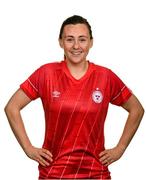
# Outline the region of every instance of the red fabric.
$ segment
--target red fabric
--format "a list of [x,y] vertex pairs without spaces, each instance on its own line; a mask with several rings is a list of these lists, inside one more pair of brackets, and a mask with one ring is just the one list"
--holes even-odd
[[77,80],[70,74],[65,61],[60,62],[45,64],[37,70],[23,83],[20,86],[27,95],[33,100],[39,97],[42,99],[45,114],[46,128],[45,137],[43,147],[49,150],[53,155],[53,161],[50,166],[46,167],[39,166],[39,179],[64,178],[83,178],[85,179],[90,178],[103,180],[104,179],[110,179],[110,173],[107,167],[103,166],[99,161],[99,153],[104,150],[104,124],[108,108],[109,102],[119,106],[126,102],[131,95],[130,90],[125,85],[111,70],[94,64],[89,61],[89,67],[87,72],[81,79]]

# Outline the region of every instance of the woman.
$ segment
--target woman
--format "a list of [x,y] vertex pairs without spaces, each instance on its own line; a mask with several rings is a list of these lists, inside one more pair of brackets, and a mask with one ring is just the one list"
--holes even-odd
[[[92,30],[87,20],[80,16],[75,15],[66,19],[63,23],[60,31],[59,40],[60,45],[64,50],[65,59],[63,61],[59,62],[50,63],[42,66],[33,73],[26,81],[21,84],[19,88],[9,101],[5,108],[5,111],[12,129],[17,139],[27,156],[39,163],[39,179],[64,178],[102,179],[111,179],[110,173],[107,166],[118,160],[123,154],[129,144],[137,129],[144,113],[143,107],[135,96],[121,80],[118,76],[113,73],[110,69],[96,65],[86,59],[88,53],[93,44]],[[37,98],[41,98],[45,114],[46,129],[44,143],[42,148],[37,148],[32,145],[26,133],[20,112],[23,108]],[[123,108],[129,113],[123,132],[119,141],[116,146],[111,149],[104,149],[104,125],[109,103],[114,104]]]

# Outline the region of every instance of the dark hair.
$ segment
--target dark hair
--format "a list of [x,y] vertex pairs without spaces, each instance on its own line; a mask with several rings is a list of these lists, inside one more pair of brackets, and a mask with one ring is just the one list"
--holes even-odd
[[89,31],[90,37],[90,39],[93,39],[91,27],[87,20],[88,19],[86,19],[82,17],[77,15],[74,15],[70,17],[65,20],[62,25],[60,30],[59,39],[63,39],[62,38],[63,31],[65,26],[71,24],[75,25],[78,24],[85,24],[87,27]]

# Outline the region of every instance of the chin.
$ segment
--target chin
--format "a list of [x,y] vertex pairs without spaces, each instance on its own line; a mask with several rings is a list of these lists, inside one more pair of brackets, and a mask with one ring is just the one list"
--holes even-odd
[[86,60],[76,57],[73,58],[67,58],[68,61],[74,64],[78,64]]

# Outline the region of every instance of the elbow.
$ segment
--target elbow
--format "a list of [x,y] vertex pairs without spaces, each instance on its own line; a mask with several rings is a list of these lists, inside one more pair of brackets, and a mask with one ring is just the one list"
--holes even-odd
[[[135,116],[137,113],[137,116],[140,121],[141,121],[144,115],[145,111],[142,105],[138,106],[140,107],[136,107],[138,108],[134,110],[134,112]],[[135,113],[136,113],[136,114],[135,114]]]
[[9,105],[8,104],[4,107],[4,111],[6,115],[8,114],[9,110]]
[[9,103],[4,107],[4,111],[8,119],[14,115],[19,112],[19,110],[14,104],[10,103]]
[[143,117],[145,112],[144,108],[142,106],[140,110],[141,117]]
[[4,111],[7,117],[10,115],[8,114],[11,114],[13,110],[12,109],[11,105],[9,105],[9,103],[4,107]]
[[143,107],[142,106],[139,112],[139,117],[140,123],[144,115],[145,111]]
[[141,104],[137,104],[139,105],[135,106],[132,108],[131,109],[129,112],[129,113],[133,118],[133,120],[134,118],[136,123],[140,123],[144,115],[145,111],[142,105]]

